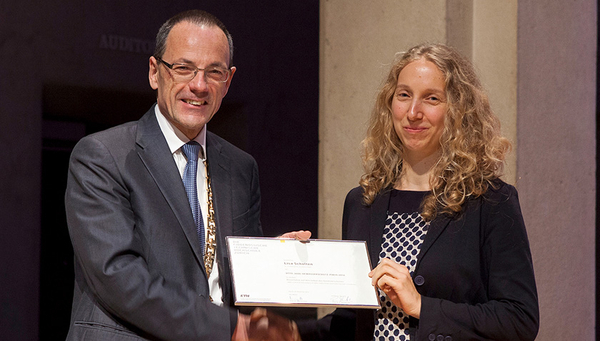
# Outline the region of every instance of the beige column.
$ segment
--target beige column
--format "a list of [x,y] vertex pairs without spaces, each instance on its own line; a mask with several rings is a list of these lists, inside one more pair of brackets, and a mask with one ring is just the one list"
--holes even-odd
[[503,135],[513,143],[513,152],[508,156],[503,179],[509,183],[518,185],[516,178],[516,151],[518,147],[517,142],[517,71],[517,0],[507,0],[503,1],[473,1],[472,60],[477,69],[478,74],[488,94],[492,108],[501,121]]
[[541,326],[537,340],[595,340],[595,298],[595,284],[596,194],[596,130],[597,110],[596,105],[597,1],[585,0],[567,2],[543,0],[539,1],[519,1],[518,16],[519,35],[518,40],[518,163],[517,172],[521,205],[528,230],[536,274],[541,314]]

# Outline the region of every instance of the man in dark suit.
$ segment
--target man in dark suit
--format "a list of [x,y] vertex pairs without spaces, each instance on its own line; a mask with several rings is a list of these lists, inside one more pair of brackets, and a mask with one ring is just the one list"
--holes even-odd
[[[224,25],[215,17],[203,11],[187,11],[170,19],[159,29],[155,54],[149,59],[149,83],[157,92],[157,103],[139,120],[85,137],[75,147],[71,157],[66,195],[67,220],[75,255],[75,284],[69,340],[247,340],[251,319],[232,308],[232,285],[224,238],[229,235],[261,236],[260,213],[260,197],[257,165],[252,157],[207,130],[206,125],[219,108],[236,70],[232,65],[232,39]],[[186,146],[195,144],[196,151],[187,154]],[[283,328],[294,328],[292,323]]]

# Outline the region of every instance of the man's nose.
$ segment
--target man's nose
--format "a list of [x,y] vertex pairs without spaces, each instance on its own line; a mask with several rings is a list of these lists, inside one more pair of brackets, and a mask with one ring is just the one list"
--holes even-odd
[[201,91],[203,92],[208,90],[208,83],[207,83],[205,75],[204,70],[198,70],[195,76],[188,83],[191,91]]

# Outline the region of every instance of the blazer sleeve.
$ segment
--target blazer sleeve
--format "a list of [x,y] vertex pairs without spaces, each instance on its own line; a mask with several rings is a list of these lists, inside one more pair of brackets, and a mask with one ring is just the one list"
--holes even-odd
[[178,281],[168,280],[157,271],[149,266],[143,235],[136,232],[136,222],[140,219],[132,207],[131,198],[134,194],[125,181],[118,162],[105,143],[92,135],[81,140],[72,153],[65,199],[69,232],[77,261],[89,290],[85,294],[93,296],[92,300],[104,310],[116,318],[130,330],[151,339],[185,340],[230,340],[232,325],[237,319],[235,311],[218,307]]
[[[336,341],[371,340],[373,333],[373,310],[363,309],[337,308],[335,311],[318,320],[314,320],[296,321],[303,341],[315,341],[319,340]],[[354,188],[347,195],[344,205],[342,224],[342,240],[368,240],[368,229],[364,228],[355,228],[358,226],[365,226],[368,216],[369,209],[361,204],[362,194],[361,188]],[[351,224],[348,223],[352,220]]]
[[[430,295],[423,295],[421,312],[417,334],[417,340],[430,340],[432,335],[454,335],[453,339],[467,340],[534,340],[537,334],[539,325],[539,314],[536,287],[528,239],[520,208],[516,189],[504,183],[498,190],[490,190],[491,194],[480,199],[481,215],[474,215],[480,224],[481,238],[480,253],[482,267],[482,279],[472,278],[471,281],[484,281],[487,290],[485,302],[457,303]],[[478,228],[475,224],[464,228]]]

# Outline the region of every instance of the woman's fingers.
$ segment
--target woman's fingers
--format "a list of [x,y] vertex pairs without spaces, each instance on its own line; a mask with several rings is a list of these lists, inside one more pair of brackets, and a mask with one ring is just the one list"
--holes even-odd
[[402,309],[409,315],[416,317],[420,316],[421,296],[417,291],[409,271],[407,267],[386,258],[381,260],[377,267],[368,274],[372,279],[372,284],[382,290],[390,299],[394,304]]

